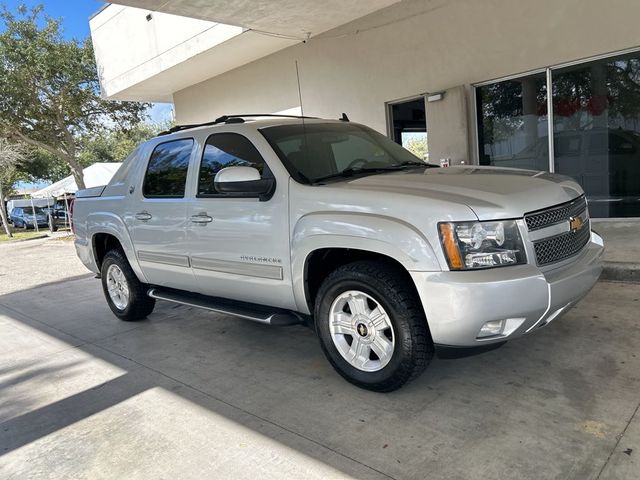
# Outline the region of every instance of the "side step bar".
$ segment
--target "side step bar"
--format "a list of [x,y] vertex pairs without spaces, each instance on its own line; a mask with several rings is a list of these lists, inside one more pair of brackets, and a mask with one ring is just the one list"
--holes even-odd
[[198,308],[204,309],[261,323],[276,326],[286,326],[299,324],[303,323],[303,319],[293,312],[285,310],[233,301],[192,293],[153,287],[148,290],[148,295],[153,298]]

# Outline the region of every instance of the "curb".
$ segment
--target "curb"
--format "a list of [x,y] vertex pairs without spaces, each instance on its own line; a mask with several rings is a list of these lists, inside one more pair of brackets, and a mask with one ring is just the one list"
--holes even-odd
[[640,283],[640,264],[627,262],[612,262],[604,262],[603,270],[600,279],[614,281],[636,283]]
[[49,237],[46,233],[42,235],[32,237],[12,240],[7,240],[2,243],[17,243],[47,238]]

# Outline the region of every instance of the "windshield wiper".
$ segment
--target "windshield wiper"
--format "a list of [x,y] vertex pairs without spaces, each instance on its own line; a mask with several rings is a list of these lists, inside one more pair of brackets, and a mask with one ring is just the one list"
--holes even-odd
[[361,173],[375,173],[396,171],[411,167],[436,168],[440,168],[438,166],[419,161],[405,161],[400,163],[387,166],[355,168],[348,168],[340,172],[339,172],[314,179],[311,183],[315,184],[327,180],[335,178],[348,178]]
[[435,168],[441,168],[437,165],[435,165],[420,161],[405,161],[397,164],[393,164],[392,167],[398,168],[409,167],[414,167]]
[[315,184],[327,180],[335,178],[348,178],[358,174],[365,173],[375,173],[389,171],[397,171],[399,168],[395,166],[389,166],[387,167],[381,167],[359,168],[348,168],[339,172],[332,174],[313,179],[312,183]]

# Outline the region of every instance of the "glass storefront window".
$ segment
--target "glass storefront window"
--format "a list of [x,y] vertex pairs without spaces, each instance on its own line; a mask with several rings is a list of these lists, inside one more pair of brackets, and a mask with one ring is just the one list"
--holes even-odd
[[590,214],[595,217],[617,217],[640,216],[640,53],[604,59],[552,71],[554,151],[555,172],[572,176],[583,186],[590,203]]
[[[590,212],[592,217],[640,217],[640,52],[611,57],[561,68],[552,68],[550,89],[553,107],[553,160],[552,171],[574,177],[586,192],[590,205]],[[546,72],[476,87],[479,163],[483,165],[549,170],[549,151]]]
[[478,87],[476,91],[480,164],[487,165],[544,170],[549,170],[547,111],[547,93],[545,72]]

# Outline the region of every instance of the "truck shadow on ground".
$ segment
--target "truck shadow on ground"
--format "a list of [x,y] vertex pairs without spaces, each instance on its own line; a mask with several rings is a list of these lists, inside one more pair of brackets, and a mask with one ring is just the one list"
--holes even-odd
[[[609,454],[637,402],[640,362],[635,353],[640,342],[640,331],[631,308],[619,318],[616,330],[602,320],[627,291],[605,293],[600,283],[589,298],[563,318],[531,336],[482,355],[456,360],[434,360],[428,370],[413,383],[392,394],[371,393],[351,386],[335,373],[323,356],[314,333],[305,327],[271,327],[162,302],[147,320],[135,323],[120,322],[107,310],[98,281],[79,278],[0,296],[0,330],[17,327],[47,345],[29,357],[12,356],[9,348],[0,371],[0,455],[4,455],[155,388],[161,388],[344,472],[359,477],[423,478],[426,472],[437,472],[437,478],[471,477],[468,473],[476,470],[479,479],[490,473],[493,477],[580,478],[597,472]],[[92,367],[94,361],[119,371],[107,379],[42,405],[41,388],[70,381]],[[51,361],[70,349],[79,352],[77,358]]]

